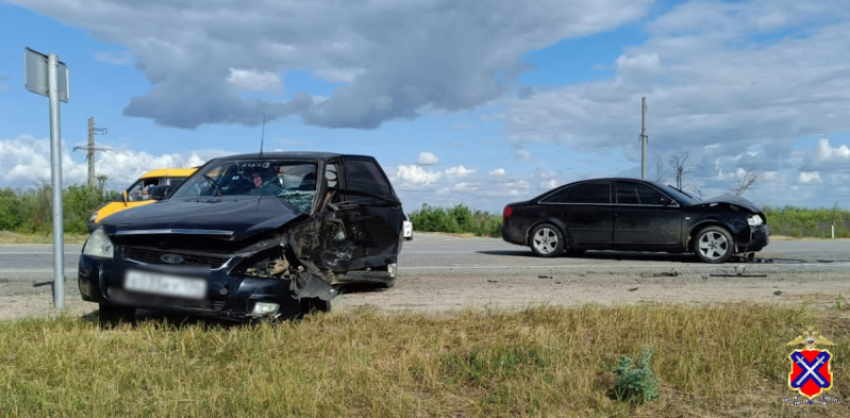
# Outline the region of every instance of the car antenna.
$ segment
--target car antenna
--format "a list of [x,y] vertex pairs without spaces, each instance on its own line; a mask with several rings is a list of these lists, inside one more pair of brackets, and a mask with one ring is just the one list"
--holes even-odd
[[261,160],[264,158],[263,151],[264,138],[265,118],[265,114],[263,111],[263,121],[262,126],[261,143],[259,156]]

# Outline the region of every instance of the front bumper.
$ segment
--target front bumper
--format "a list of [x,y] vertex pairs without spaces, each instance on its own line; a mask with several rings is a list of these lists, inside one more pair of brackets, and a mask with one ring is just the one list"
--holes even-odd
[[747,232],[737,239],[737,249],[739,253],[752,252],[757,252],[766,247],[769,243],[769,239],[770,231],[768,225],[762,224],[764,225],[750,226]]
[[[250,314],[256,302],[277,303],[280,307],[277,315],[284,317],[293,317],[300,314],[302,305],[298,297],[291,289],[291,281],[287,279],[273,279],[231,275],[226,267],[218,269],[203,268],[196,266],[178,266],[138,264],[118,259],[106,260],[81,254],[79,262],[78,284],[82,299],[86,301],[128,307],[186,313],[192,315],[239,321],[247,321],[253,318]],[[145,294],[124,290],[124,281],[127,271],[131,269],[178,276],[206,279],[206,296],[199,300]]]

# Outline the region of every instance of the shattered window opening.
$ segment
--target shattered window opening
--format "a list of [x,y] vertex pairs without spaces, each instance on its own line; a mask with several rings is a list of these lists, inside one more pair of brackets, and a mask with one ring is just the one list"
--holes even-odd
[[288,202],[304,213],[308,213],[312,210],[313,200],[317,191],[317,164],[312,162],[297,162],[281,160],[258,159],[256,160],[224,161],[204,168],[194,175],[179,189],[173,194],[172,199],[225,196],[275,196]]

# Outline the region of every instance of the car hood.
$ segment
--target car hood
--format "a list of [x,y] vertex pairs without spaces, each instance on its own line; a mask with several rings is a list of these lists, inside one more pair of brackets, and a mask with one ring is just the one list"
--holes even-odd
[[265,196],[260,197],[248,196],[241,197],[214,197],[194,199],[165,200],[119,212],[105,219],[102,223],[107,233],[113,235],[120,231],[141,230],[166,230],[170,229],[232,231],[231,239],[238,240],[263,232],[279,228],[294,220],[308,216],[280,198]]
[[750,201],[741,197],[732,195],[722,195],[717,197],[700,201],[694,204],[693,206],[698,206],[705,207],[714,206],[718,204],[722,204],[738,206],[757,214],[763,214],[763,210]]

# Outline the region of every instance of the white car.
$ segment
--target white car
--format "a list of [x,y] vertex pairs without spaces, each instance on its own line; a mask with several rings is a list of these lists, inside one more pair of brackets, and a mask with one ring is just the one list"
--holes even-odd
[[412,235],[413,233],[413,225],[411,221],[409,219],[405,213],[404,217],[403,226],[403,235],[404,239],[409,241],[413,239]]

